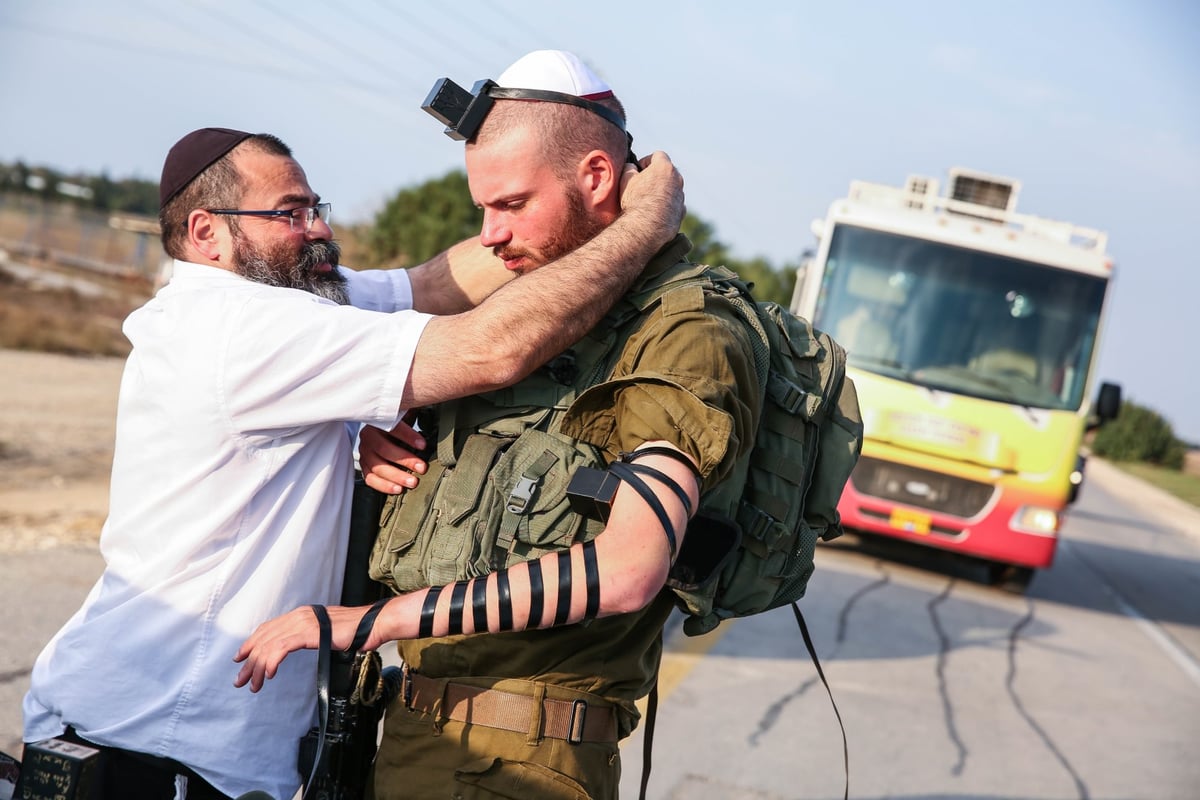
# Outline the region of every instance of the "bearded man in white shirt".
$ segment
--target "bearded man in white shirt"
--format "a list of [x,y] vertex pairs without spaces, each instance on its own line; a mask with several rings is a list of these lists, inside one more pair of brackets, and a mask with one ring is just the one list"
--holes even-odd
[[[673,236],[683,215],[682,180],[664,153],[646,159],[642,173],[628,172],[621,217],[591,242],[536,272],[513,280],[474,239],[414,269],[354,272],[341,267],[325,204],[285,144],[272,135],[207,127],[184,136],[166,156],[160,189],[164,249],[175,259],[172,280],[124,323],[132,347],[120,388],[109,514],[99,544],[107,566],[86,601],[39,655],[24,704],[26,742],[64,735],[105,752],[104,798],[226,798],[257,789],[286,800],[300,787],[296,744],[313,722],[315,653],[292,657],[278,673],[272,693],[254,694],[234,688],[234,653],[258,624],[304,603],[339,603],[352,491],[354,422],[393,429],[405,410],[512,384],[554,356],[593,326],[653,254]],[[425,445],[414,431],[407,433],[414,451]]]

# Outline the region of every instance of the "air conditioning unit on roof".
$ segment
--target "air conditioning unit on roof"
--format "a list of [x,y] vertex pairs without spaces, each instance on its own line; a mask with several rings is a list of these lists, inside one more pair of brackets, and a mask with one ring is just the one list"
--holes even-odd
[[950,188],[949,199],[994,209],[1008,213],[1015,210],[1020,183],[1016,180],[956,167],[950,170]]

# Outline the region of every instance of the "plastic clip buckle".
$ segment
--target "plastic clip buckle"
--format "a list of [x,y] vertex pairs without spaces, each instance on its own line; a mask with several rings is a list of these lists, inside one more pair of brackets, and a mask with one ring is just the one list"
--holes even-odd
[[509,512],[515,514],[522,514],[528,506],[538,483],[537,479],[522,476],[508,498],[506,507]]
[[574,700],[572,703],[570,720],[569,722],[566,741],[572,745],[578,745],[583,743],[584,739],[584,728],[588,706],[587,700]]

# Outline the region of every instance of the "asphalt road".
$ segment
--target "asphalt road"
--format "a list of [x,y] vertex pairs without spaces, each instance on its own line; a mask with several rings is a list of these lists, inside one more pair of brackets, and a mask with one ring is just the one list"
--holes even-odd
[[[1064,531],[1064,543],[1054,568],[1037,575],[1025,597],[982,586],[982,573],[927,550],[871,546],[848,537],[818,551],[818,570],[802,605],[846,729],[849,745],[849,795],[862,799],[1189,800],[1200,793],[1200,513],[1096,461]],[[842,797],[844,782],[841,731],[789,610],[728,623],[705,638],[672,637],[664,665],[648,797],[658,800],[774,800]],[[8,598],[0,640],[0,750],[19,753],[20,703],[33,659],[45,640],[75,610],[102,566],[91,548],[60,547],[0,557],[0,582]],[[623,746],[623,797],[635,799],[641,774],[641,730]]]
[[[1200,790],[1200,513],[1097,461],[1064,530],[1064,542],[1053,568],[1037,575],[1025,597],[984,586],[982,572],[926,550],[847,540],[819,550],[817,573],[801,603],[843,720],[849,743],[850,797],[866,799],[1195,800]],[[772,800],[843,797],[844,779],[841,731],[788,609],[724,624],[716,636],[674,639],[664,667],[648,797],[658,800]],[[623,747],[623,797],[637,797],[643,734],[637,733]]]

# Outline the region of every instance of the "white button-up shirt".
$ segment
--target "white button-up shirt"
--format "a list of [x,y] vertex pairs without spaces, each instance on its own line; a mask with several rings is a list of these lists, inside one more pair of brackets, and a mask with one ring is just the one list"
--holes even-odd
[[232,797],[257,788],[286,800],[299,788],[296,746],[315,718],[315,651],[295,652],[260,693],[234,688],[234,653],[258,624],[303,604],[340,602],[352,489],[354,421],[389,428],[396,423],[414,352],[428,316],[411,310],[411,287],[404,271],[346,272],[353,306],[340,306],[299,290],[263,286],[221,269],[176,261],[172,280],[124,323],[132,347],[120,388],[109,514],[99,542],[106,568],[82,606],[39,655],[24,704],[26,741],[57,736],[70,724],[87,740],[179,760]]

